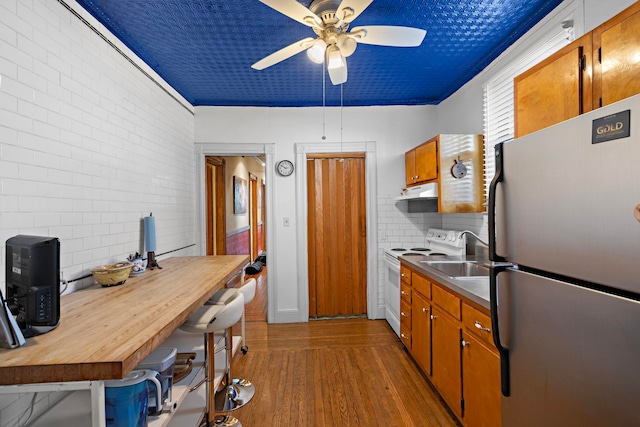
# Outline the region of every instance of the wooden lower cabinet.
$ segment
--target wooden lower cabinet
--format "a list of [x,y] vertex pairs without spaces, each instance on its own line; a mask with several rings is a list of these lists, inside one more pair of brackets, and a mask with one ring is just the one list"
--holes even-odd
[[431,311],[431,302],[424,296],[417,292],[413,292],[412,302],[411,317],[412,342],[411,351],[414,358],[426,375],[431,375],[431,323],[430,319]]
[[497,350],[493,344],[491,334],[491,323],[488,310],[478,306],[446,287],[402,265],[401,300],[401,310],[404,314],[401,323],[401,338],[403,343],[457,418],[466,427],[501,427],[500,361]]
[[461,329],[459,325],[448,317],[444,312],[437,307],[433,307],[433,312],[431,317],[432,349],[432,380],[434,385],[443,398],[455,415],[462,419],[462,395],[461,372],[461,350],[460,337]]
[[498,354],[484,345],[477,339],[463,330],[462,335],[463,340],[462,361],[462,378],[464,402],[464,422],[466,426],[481,427],[501,427],[501,421],[500,361]]

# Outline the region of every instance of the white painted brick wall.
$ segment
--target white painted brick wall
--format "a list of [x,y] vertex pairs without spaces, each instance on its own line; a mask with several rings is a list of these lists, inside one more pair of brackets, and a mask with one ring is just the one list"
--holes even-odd
[[[3,0],[0,4],[0,221],[0,289],[5,293],[5,241],[18,233],[60,237],[62,276],[68,280],[88,274],[91,267],[124,259],[130,253],[141,250],[141,218],[152,211],[156,219],[158,254],[195,244],[194,120],[190,105],[186,108],[159,87],[56,0]],[[26,420],[25,411],[31,407],[32,395],[0,395],[0,425],[4,427],[23,425]],[[61,393],[41,393],[36,398],[34,417],[61,398]],[[97,28],[103,28],[73,1],[67,3]],[[129,51],[112,36],[106,34],[123,51]],[[84,287],[94,281],[86,279],[76,284]],[[192,247],[178,253],[186,255],[195,253]],[[144,64],[134,58],[141,67],[153,75]]]

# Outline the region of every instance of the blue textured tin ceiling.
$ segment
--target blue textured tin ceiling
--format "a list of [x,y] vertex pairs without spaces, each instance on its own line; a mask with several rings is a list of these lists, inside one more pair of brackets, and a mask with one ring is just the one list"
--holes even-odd
[[[302,53],[261,71],[251,69],[252,64],[275,51],[305,37],[316,37],[311,29],[285,16],[256,0],[76,0],[139,56],[193,105],[228,106],[321,106],[323,102],[323,66],[313,63]],[[488,64],[558,5],[562,0],[375,0],[350,26],[383,25],[400,25],[425,29],[428,33],[421,46],[416,48],[385,47],[359,44],[355,53],[347,59],[349,76],[343,87],[344,106],[438,104],[483,70]],[[340,105],[340,86],[332,86],[326,75],[326,105]],[[308,8],[311,0],[299,1]]]

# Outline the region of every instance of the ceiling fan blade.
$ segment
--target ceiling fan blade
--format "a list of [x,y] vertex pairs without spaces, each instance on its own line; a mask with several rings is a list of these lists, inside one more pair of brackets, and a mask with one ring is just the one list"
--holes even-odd
[[426,30],[411,27],[391,26],[364,26],[362,27],[354,27],[348,34],[354,38],[359,43],[375,45],[401,47],[416,47],[420,45],[426,35]]
[[307,49],[315,39],[311,37],[306,38],[291,44],[277,51],[258,61],[251,66],[253,69],[262,70],[276,64],[293,56]]
[[335,27],[340,27],[344,23],[350,23],[362,13],[374,0],[343,0],[337,8],[336,12],[336,16],[339,20]]
[[322,20],[313,12],[303,5],[295,0],[259,0],[259,1],[290,18],[310,27],[315,27],[323,28]]

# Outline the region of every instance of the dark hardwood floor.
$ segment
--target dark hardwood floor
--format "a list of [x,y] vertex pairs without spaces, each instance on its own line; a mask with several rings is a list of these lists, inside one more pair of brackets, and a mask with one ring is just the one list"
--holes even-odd
[[316,320],[306,323],[266,324],[266,298],[267,274],[265,268],[260,275],[253,276],[258,280],[258,292],[253,302],[247,305],[246,342],[249,348],[247,355],[237,354],[232,365],[232,376],[250,379],[256,385],[256,395],[249,404],[233,413],[245,427],[280,426],[304,427],[319,426],[414,426],[453,427],[458,425],[421,373],[385,320],[350,319]]

